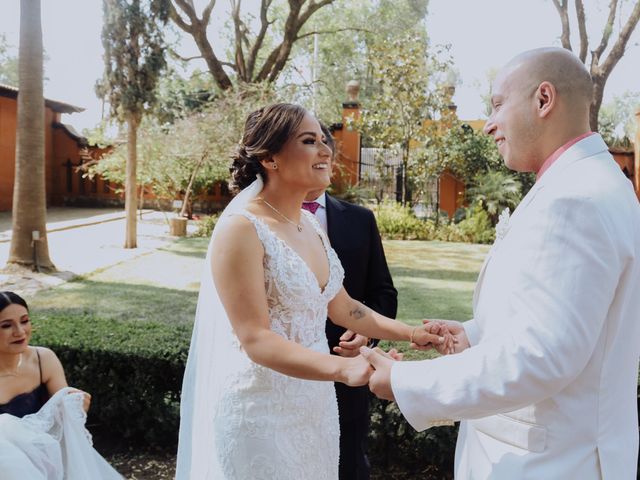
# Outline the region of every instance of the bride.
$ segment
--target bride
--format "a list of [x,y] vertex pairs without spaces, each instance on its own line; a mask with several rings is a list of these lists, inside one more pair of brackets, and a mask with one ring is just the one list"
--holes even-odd
[[329,354],[325,331],[326,318],[366,337],[410,341],[418,345],[441,344],[445,338],[382,316],[349,297],[342,286],[343,269],[324,232],[311,214],[300,209],[307,192],[329,186],[331,153],[317,120],[301,106],[277,103],[249,114],[243,136],[232,166],[232,186],[241,191],[223,212],[210,242],[202,280],[193,335],[183,385],[176,480],[297,479],[338,479],[339,430],[337,406],[332,382],[337,381],[353,386],[365,385],[371,372],[369,363],[360,356],[350,359]]

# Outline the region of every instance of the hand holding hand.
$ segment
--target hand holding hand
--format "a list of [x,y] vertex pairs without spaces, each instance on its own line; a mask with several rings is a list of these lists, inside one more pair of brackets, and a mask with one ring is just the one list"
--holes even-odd
[[369,389],[379,398],[389,400],[395,400],[391,385],[391,368],[394,362],[392,351],[388,354],[380,353],[379,349],[373,350],[366,347],[361,347],[360,351],[363,357],[368,361],[375,370],[371,375],[369,379]]
[[367,385],[369,378],[373,371],[368,361],[363,356],[359,355],[351,358],[345,358],[341,371],[341,382],[353,387]]
[[434,348],[442,354],[453,353],[454,349],[454,337],[449,331],[446,326],[436,322],[430,322],[420,326],[416,326],[412,333],[410,346],[415,349],[420,350],[427,350]]
[[334,352],[343,357],[354,357],[360,355],[359,348],[362,346],[366,346],[369,338],[356,333],[351,330],[346,330],[340,338],[339,345],[333,348]]
[[434,348],[443,355],[455,353],[459,353],[470,347],[470,344],[462,323],[457,321],[447,320],[428,320],[426,319],[422,321],[426,328],[433,332],[437,332],[441,335],[449,335],[454,342],[447,348],[443,345],[434,345]]

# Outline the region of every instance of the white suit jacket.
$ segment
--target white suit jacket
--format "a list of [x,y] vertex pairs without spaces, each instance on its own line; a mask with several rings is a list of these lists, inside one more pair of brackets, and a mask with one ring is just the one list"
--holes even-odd
[[593,479],[630,480],[636,478],[638,435],[636,395],[640,341],[640,207],[631,185],[612,158],[600,135],[592,135],[570,147],[541,177],[514,212],[507,225],[499,225],[498,236],[483,266],[474,295],[474,318],[464,325],[472,347],[461,353],[428,361],[394,363],[391,376],[392,388],[400,410],[413,427],[420,431],[443,419],[462,420],[456,451],[456,479]]

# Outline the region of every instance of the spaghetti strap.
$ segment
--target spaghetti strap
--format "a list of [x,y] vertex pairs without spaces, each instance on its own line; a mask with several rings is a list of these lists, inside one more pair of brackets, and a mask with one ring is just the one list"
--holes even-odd
[[35,348],[38,360],[39,371],[40,375],[40,384],[42,384],[42,375],[41,360],[38,347],[33,347]]

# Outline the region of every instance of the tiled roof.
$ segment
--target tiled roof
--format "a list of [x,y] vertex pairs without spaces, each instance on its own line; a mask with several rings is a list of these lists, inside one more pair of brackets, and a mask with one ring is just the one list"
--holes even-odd
[[[50,108],[54,111],[61,113],[76,113],[81,112],[85,110],[84,108],[75,106],[70,104],[54,100],[46,99],[45,97],[45,106]],[[0,84],[0,96],[4,97],[13,98],[17,98],[18,93],[19,91],[17,87],[15,87],[3,84]]]

